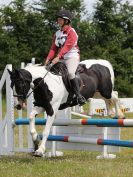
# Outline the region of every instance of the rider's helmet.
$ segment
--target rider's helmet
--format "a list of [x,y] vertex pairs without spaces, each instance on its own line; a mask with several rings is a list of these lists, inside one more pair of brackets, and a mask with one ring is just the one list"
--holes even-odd
[[60,18],[58,17],[65,19],[69,21],[70,24],[72,20],[72,15],[70,11],[68,10],[60,10],[57,14],[57,18]]

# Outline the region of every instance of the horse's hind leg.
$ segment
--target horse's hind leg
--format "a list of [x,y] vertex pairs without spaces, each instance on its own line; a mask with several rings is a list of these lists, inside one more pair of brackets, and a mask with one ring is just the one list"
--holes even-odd
[[104,99],[106,106],[107,111],[107,115],[113,117],[111,115],[114,113],[111,105],[111,100],[109,99]]
[[122,112],[120,108],[119,98],[118,97],[118,92],[117,91],[113,91],[112,94],[112,98],[111,98],[113,102],[115,109],[116,117],[119,118],[125,118],[125,116]]
[[105,101],[107,109],[107,114],[112,117],[121,118],[125,118],[125,117],[120,108],[119,100],[118,96],[118,92],[116,91],[112,91],[112,95],[111,99],[106,99]]
[[35,126],[35,116],[43,112],[45,110],[41,107],[37,107],[37,106],[33,108],[32,112],[31,112],[29,117],[30,121],[30,131],[34,145],[34,150],[37,150],[38,148],[39,141],[37,132]]

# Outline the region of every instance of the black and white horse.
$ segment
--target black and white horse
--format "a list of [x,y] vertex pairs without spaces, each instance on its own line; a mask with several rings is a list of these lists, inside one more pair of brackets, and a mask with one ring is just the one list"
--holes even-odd
[[[11,86],[13,90],[14,95],[16,95],[18,99],[19,105],[23,106],[23,102],[24,104],[31,86],[33,90],[35,102],[34,103],[34,107],[30,115],[30,132],[36,149],[35,154],[37,156],[42,156],[45,152],[47,138],[50,132],[51,127],[54,121],[57,111],[66,107],[75,105],[77,104],[76,100],[69,105],[65,104],[68,100],[69,92],[66,86],[65,86],[61,75],[57,75],[52,73],[53,72],[48,72],[45,66],[34,65],[30,65],[22,69],[15,70],[9,71],[11,79]],[[81,63],[87,67],[81,67],[80,78],[82,79],[81,84],[82,85],[81,89],[81,93],[87,100],[90,98],[95,97],[104,99],[108,110],[108,114],[110,114],[110,103],[114,104],[116,109],[116,116],[124,117],[123,113],[118,111],[118,98],[117,93],[113,91],[114,81],[114,74],[113,69],[111,65],[108,61],[104,60],[86,60]],[[35,126],[35,116],[43,112],[46,111],[48,117],[47,122],[45,128],[43,132],[43,139],[38,149],[38,135]],[[72,98],[75,100],[75,97]]]

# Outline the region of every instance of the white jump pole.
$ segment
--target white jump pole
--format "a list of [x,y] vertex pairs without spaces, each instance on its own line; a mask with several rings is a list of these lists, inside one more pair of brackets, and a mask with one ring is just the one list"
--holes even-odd
[[[109,154],[108,151],[108,146],[107,145],[103,145],[103,150],[102,154],[96,157],[98,159],[102,159],[103,158],[108,159],[112,159],[116,158],[116,155],[114,154]],[[108,129],[110,128],[106,127],[103,127],[103,139],[108,139]]]

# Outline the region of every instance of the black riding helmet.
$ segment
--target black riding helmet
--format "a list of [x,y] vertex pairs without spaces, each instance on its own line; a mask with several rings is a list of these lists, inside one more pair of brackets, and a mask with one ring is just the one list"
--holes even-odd
[[69,24],[72,20],[72,15],[70,11],[68,10],[60,10],[57,14],[57,18],[62,18],[68,20],[69,20]]

